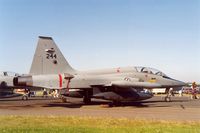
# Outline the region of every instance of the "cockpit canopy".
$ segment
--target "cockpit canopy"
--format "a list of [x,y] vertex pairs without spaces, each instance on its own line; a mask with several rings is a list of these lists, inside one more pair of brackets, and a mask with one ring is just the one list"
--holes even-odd
[[145,73],[152,74],[156,75],[161,76],[167,77],[167,75],[160,71],[156,69],[147,67],[142,67],[138,66],[140,67],[135,67],[136,71],[139,72]]
[[0,71],[0,76],[10,76],[14,77],[15,76],[19,76],[19,74],[14,72],[4,71]]

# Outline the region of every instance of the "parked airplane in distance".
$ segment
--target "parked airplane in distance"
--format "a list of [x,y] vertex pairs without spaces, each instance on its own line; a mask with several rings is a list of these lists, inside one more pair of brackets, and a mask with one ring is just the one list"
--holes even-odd
[[[120,67],[107,69],[86,71],[79,71],[72,68],[66,60],[63,55],[60,51],[51,37],[46,37],[40,36],[35,53],[29,75],[27,76],[19,76],[14,78],[14,85],[19,86],[40,87],[50,89],[60,89],[63,100],[64,101],[66,100],[66,96],[79,97],[83,97],[83,101],[86,103],[90,103],[92,98],[96,98],[110,100],[114,103],[125,101],[135,101],[149,99],[154,95],[148,91],[143,89],[160,88],[166,88],[167,93],[171,87],[175,87],[184,86],[185,83],[171,78],[162,72],[158,70],[152,68],[146,67],[135,67],[137,66],[129,67]],[[171,101],[168,94],[165,99],[167,101]]]
[[11,97],[19,96],[19,94],[17,94],[13,91],[15,88],[14,84],[13,86],[13,81],[14,77],[19,76],[19,74],[12,72],[4,71],[0,71],[0,98],[4,98]]

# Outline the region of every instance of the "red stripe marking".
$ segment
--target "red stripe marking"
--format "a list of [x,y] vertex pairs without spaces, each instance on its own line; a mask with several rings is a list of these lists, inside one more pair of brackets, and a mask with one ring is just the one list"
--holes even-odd
[[62,88],[62,76],[63,75],[59,74],[59,87]]

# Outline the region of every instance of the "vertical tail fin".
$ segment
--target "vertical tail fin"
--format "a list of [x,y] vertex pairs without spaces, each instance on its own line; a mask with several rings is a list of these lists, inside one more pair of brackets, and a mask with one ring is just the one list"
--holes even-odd
[[52,74],[65,73],[69,73],[71,74],[75,72],[75,71],[69,64],[64,57],[59,49],[56,45],[52,38],[50,37],[45,37],[39,36],[39,39],[35,53],[30,71],[30,74],[34,75],[47,74]]

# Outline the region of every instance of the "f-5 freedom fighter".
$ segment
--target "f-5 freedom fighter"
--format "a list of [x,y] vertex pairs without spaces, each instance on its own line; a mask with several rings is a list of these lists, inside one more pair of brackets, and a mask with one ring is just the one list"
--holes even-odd
[[[149,91],[145,91],[144,89],[159,88],[166,88],[167,93],[171,87],[177,87],[184,86],[185,83],[171,78],[166,75],[162,72],[155,69],[150,68],[146,67],[121,67],[108,69],[85,71],[79,71],[72,68],[66,60],[55,43],[51,37],[44,37],[40,36],[30,71],[30,76],[20,76],[14,78],[14,86],[21,86],[38,87],[50,89],[60,89],[64,101],[66,96],[79,97],[83,97],[83,102],[87,103],[91,102],[91,98],[96,98],[110,100],[116,103],[123,101],[135,101],[148,99],[154,96]],[[167,94],[166,100],[170,100],[170,98]]]

